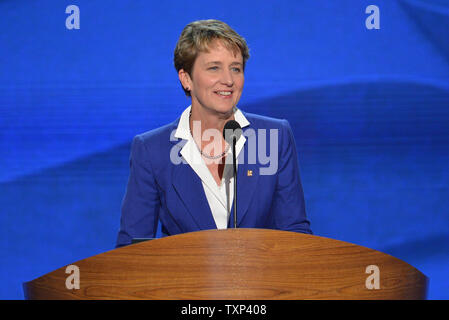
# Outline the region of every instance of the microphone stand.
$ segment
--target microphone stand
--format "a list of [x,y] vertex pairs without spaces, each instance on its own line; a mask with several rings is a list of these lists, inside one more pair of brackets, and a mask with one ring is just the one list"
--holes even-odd
[[236,137],[237,136],[233,135],[232,140],[232,145],[233,161],[233,165],[234,185],[234,228],[237,228],[237,172],[236,153]]
[[237,228],[237,163],[236,146],[237,140],[241,137],[242,131],[240,124],[234,120],[230,120],[226,122],[226,123],[223,129],[223,136],[225,141],[232,144],[233,166],[234,188],[234,205],[233,203],[234,211],[234,228]]

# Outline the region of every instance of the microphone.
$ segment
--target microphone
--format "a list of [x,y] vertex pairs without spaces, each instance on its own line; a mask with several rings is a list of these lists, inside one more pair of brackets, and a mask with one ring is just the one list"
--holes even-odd
[[241,127],[237,121],[233,120],[229,120],[225,125],[223,129],[223,136],[226,142],[232,146],[233,163],[234,191],[234,228],[237,228],[237,172],[236,153],[236,149],[235,151],[236,144],[242,133]]

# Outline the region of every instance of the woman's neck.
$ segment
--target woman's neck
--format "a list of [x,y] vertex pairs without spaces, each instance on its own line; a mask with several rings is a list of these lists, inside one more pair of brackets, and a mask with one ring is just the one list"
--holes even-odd
[[215,129],[222,133],[225,123],[230,120],[234,120],[234,110],[231,110],[229,113],[225,114],[212,111],[212,112],[204,108],[200,107],[196,108],[192,106],[190,120],[191,130],[192,128],[193,121],[200,121],[201,125],[201,133],[208,129]]
[[226,114],[216,112],[212,112],[201,107],[196,108],[192,106],[190,118],[190,129],[193,133],[193,121],[199,121],[201,125],[201,137],[205,131],[209,129],[214,129],[218,130],[221,134],[225,125],[229,120],[234,120],[234,110],[232,110]]
[[[224,151],[227,144],[224,139],[222,134],[224,126],[228,120],[234,120],[234,110],[231,110],[228,114],[224,114],[216,112],[212,112],[200,106],[197,108],[192,105],[189,124],[191,133],[195,141],[202,151],[207,147],[207,151],[213,148],[214,152],[208,152],[209,155],[216,155]],[[206,130],[212,130],[210,131],[205,133]]]

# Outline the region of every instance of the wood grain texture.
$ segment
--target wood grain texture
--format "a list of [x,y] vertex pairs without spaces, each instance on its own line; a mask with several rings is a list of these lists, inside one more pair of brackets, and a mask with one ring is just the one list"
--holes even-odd
[[[232,300],[251,299],[260,300],[283,299],[426,299],[428,279],[421,272],[399,259],[377,251],[349,243],[316,236],[283,231],[259,229],[230,229],[193,232],[135,244],[110,251],[73,263],[80,268],[80,289],[67,290],[65,283],[67,276],[64,267],[24,284],[25,299],[195,299]],[[368,290],[364,284],[369,274],[365,273],[367,265],[377,265],[380,270],[380,289]]]

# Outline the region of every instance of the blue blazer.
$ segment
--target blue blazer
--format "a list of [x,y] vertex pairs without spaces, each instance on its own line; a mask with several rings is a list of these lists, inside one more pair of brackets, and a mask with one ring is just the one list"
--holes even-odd
[[[123,201],[120,228],[117,239],[116,247],[130,244],[133,238],[154,238],[160,221],[162,236],[217,228],[199,177],[187,163],[173,164],[170,158],[170,152],[179,152],[186,140],[176,139],[174,135],[180,118],[172,123],[136,136],[132,141],[130,160],[130,173],[126,191]],[[289,123],[285,120],[280,120],[243,112],[250,124],[242,129],[247,140],[242,150],[244,157],[248,155],[249,139],[262,139],[257,130],[266,129],[267,154],[269,154],[269,129],[278,129],[278,167],[273,175],[261,175],[259,170],[267,165],[241,158],[242,151],[239,155],[237,178],[237,226],[241,228],[262,228],[292,231],[311,234],[310,224],[306,217],[303,191],[300,178],[295,142]],[[233,226],[233,205],[228,225]],[[251,169],[252,175],[248,174]]]

